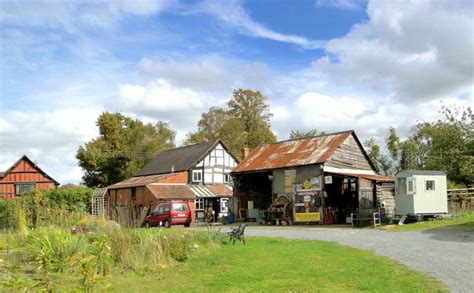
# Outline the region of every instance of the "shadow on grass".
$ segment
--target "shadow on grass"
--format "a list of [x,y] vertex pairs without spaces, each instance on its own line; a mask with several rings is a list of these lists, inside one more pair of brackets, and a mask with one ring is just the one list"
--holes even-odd
[[457,242],[474,242],[474,222],[466,222],[468,223],[463,223],[451,225],[443,226],[443,227],[428,229],[421,232],[424,234],[429,234],[431,239],[442,241]]

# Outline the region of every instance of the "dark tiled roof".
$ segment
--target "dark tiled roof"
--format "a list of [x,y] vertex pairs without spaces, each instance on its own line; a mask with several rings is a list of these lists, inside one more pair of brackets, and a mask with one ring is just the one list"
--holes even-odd
[[305,165],[324,163],[334,152],[350,135],[354,134],[354,130],[327,134],[301,139],[284,141],[270,144],[262,144],[253,149],[250,153],[233,171],[234,173],[263,170],[267,170]]
[[167,150],[161,153],[135,174],[135,176],[142,176],[164,174],[174,172],[179,172],[188,170],[201,159],[221,141],[216,140],[173,149]]

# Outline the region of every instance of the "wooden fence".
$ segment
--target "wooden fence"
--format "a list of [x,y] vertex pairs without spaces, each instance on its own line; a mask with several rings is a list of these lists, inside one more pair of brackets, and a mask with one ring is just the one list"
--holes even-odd
[[448,207],[451,212],[466,211],[470,211],[474,210],[474,188],[464,188],[460,189],[448,189]]

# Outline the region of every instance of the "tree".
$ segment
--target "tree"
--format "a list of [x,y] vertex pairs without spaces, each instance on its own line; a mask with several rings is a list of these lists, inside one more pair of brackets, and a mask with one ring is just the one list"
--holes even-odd
[[217,139],[221,139],[239,159],[241,155],[241,148],[246,147],[253,148],[262,143],[272,142],[276,141],[276,137],[271,130],[270,123],[271,114],[267,102],[267,98],[257,91],[239,89],[234,91],[231,99],[228,103],[226,108],[211,107],[208,112],[202,114],[198,126],[198,130],[192,133],[188,133],[184,144],[187,145]]
[[456,184],[462,184],[466,186],[472,186],[474,183],[474,117],[470,107],[465,108],[449,107],[443,105],[441,112],[444,117],[434,122],[420,122],[412,128],[411,135],[401,143],[394,128],[389,129],[390,134],[387,140],[387,147],[394,159],[399,159],[399,169],[416,169],[439,170],[445,171],[450,180]]
[[154,125],[150,123],[145,124],[139,120],[135,120],[120,113],[112,113],[104,112],[99,117],[96,124],[99,128],[99,136],[79,148],[75,157],[79,160],[79,166],[84,170],[83,181],[86,186],[93,187],[100,187],[107,186],[132,176],[159,152],[174,147],[175,133],[167,123],[159,122]]
[[381,151],[380,147],[377,142],[373,139],[369,139],[364,142],[365,147],[369,150],[368,151],[367,153],[370,159],[373,163],[376,169],[377,173],[382,173],[386,175],[392,175],[393,171],[393,166],[392,162],[389,157],[381,153]]
[[233,92],[233,97],[228,103],[228,112],[232,119],[237,119],[241,124],[242,131],[244,138],[244,145],[252,149],[253,148],[262,143],[275,142],[277,138],[271,130],[270,119],[272,117],[269,106],[267,102],[267,98],[258,91],[239,89]]
[[324,132],[318,132],[316,128],[305,131],[301,130],[291,130],[290,134],[289,139],[300,139],[317,136],[319,135],[323,135],[326,133]]

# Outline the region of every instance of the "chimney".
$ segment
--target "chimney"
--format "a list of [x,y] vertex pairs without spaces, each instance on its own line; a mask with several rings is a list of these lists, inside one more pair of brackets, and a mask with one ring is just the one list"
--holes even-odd
[[248,147],[243,147],[241,151],[242,159],[242,160],[246,158],[249,155],[250,151]]

